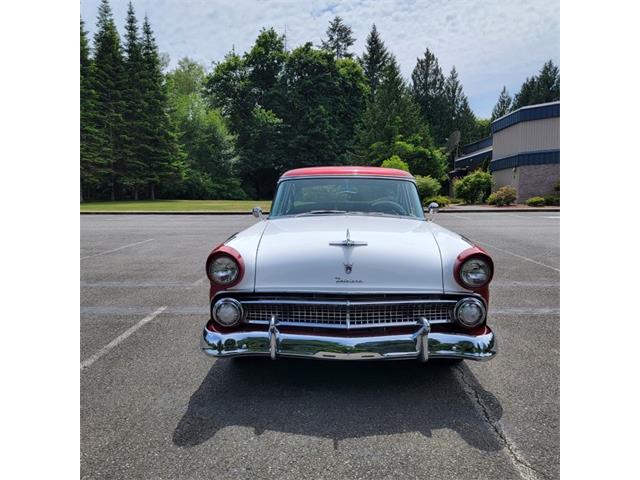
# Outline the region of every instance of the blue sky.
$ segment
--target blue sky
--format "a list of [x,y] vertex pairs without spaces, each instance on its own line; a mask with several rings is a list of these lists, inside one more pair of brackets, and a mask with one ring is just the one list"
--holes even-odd
[[[559,0],[349,0],[345,1],[303,0],[256,0],[252,1],[186,0],[132,0],[139,20],[148,13],[161,52],[169,54],[172,67],[180,57],[188,56],[211,68],[212,62],[219,61],[233,46],[240,53],[249,49],[261,28],[273,26],[278,32],[287,33],[287,45],[290,49],[307,41],[319,44],[330,20],[339,14],[352,28],[357,41],[351,50],[360,56],[371,25],[375,23],[386,45],[395,55],[407,80],[426,46],[436,54],[446,75],[454,64],[474,112],[481,117],[489,117],[503,84],[513,95],[527,77],[535,74],[546,60],[551,59],[559,65]],[[94,31],[99,0],[83,0],[81,4],[81,14],[90,33]],[[116,21],[122,35],[128,0],[110,0]]]

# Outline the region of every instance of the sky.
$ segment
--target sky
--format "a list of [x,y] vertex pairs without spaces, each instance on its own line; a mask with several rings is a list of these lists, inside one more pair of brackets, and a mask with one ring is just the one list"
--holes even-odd
[[[319,46],[330,20],[337,14],[352,28],[356,41],[351,50],[359,57],[364,49],[366,37],[374,23],[387,47],[396,57],[405,77],[409,80],[417,58],[422,56],[426,47],[436,54],[445,75],[455,66],[474,113],[481,118],[489,117],[504,84],[513,96],[527,77],[536,74],[548,58],[560,65],[559,0],[252,0],[132,0],[139,21],[148,14],[160,51],[169,55],[171,69],[181,57],[187,56],[203,64],[209,69],[234,47],[237,53],[247,52],[262,28],[274,27],[279,33],[286,33],[289,50],[308,41]],[[94,33],[99,0],[83,0],[81,4],[81,15],[90,34]],[[110,0],[115,19],[122,36],[128,0]]]

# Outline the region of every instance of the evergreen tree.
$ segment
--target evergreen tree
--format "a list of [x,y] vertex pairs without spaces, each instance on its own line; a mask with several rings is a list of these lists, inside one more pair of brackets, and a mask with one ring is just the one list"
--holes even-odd
[[505,85],[500,94],[496,104],[493,109],[491,117],[491,122],[509,113],[512,101],[512,99],[507,90]]
[[559,68],[550,60],[544,64],[537,78],[537,97],[536,101],[539,103],[551,102],[560,100],[560,77]]
[[443,144],[450,133],[447,129],[443,122],[446,111],[445,86],[445,79],[436,57],[427,47],[424,54],[424,57],[417,60],[417,64],[412,73],[412,91],[415,101],[419,106],[423,117],[429,126],[437,144]]
[[366,40],[365,50],[359,62],[363,69],[369,88],[369,101],[374,101],[375,97],[384,69],[389,61],[390,56],[378,32],[375,23],[372,28]]
[[345,24],[340,16],[336,16],[330,23],[326,32],[327,40],[322,40],[321,45],[323,49],[333,52],[336,58],[338,59],[347,57],[348,58],[352,57],[352,53],[348,53],[348,49],[356,42],[352,34],[352,30],[349,26]]
[[108,165],[109,177],[108,188],[112,201],[116,198],[117,191],[124,171],[123,158],[123,142],[125,126],[123,116],[125,104],[122,94],[126,81],[120,39],[113,18],[112,12],[108,0],[102,0],[98,10],[97,31],[94,37],[94,73],[92,83],[96,98],[95,106],[96,118],[96,128],[101,130],[106,137],[106,141],[99,144],[96,155]]
[[454,65],[451,71],[445,82],[444,88],[445,110],[443,120],[443,131],[448,135],[457,130],[460,130],[460,144],[463,145],[470,142],[474,136],[476,121],[475,117],[469,106],[467,97],[464,93],[462,85],[459,80],[457,72]]
[[457,128],[461,133],[461,141],[463,145],[473,142],[482,137],[478,137],[477,118],[470,107],[467,96],[463,94],[460,104],[460,107],[456,115],[456,119],[458,127]]
[[390,156],[389,151],[396,141],[409,140],[413,143],[418,144],[430,141],[427,129],[420,117],[419,108],[415,103],[400,72],[399,67],[394,57],[390,56],[388,63],[384,69],[380,84],[374,102],[368,104],[357,132],[357,138],[359,163],[379,165],[382,161]]
[[512,105],[512,111],[525,106],[556,101],[560,100],[560,79],[559,68],[553,64],[551,60],[545,63],[537,76],[527,78],[521,87],[520,91],[515,95]]
[[530,105],[538,103],[537,100],[537,80],[535,76],[533,77],[527,77],[525,81],[522,85],[519,92],[515,94],[511,106],[511,111],[514,111],[524,106]]
[[107,167],[100,154],[107,140],[102,129],[98,128],[96,117],[96,95],[93,89],[94,64],[90,57],[90,48],[82,18],[80,24],[80,182],[80,190],[81,200],[91,198],[96,190],[103,184],[108,173]]
[[167,108],[167,98],[158,50],[148,18],[145,16],[142,32],[142,51],[143,69],[141,77],[145,110],[141,125],[141,151],[146,165],[144,179],[149,188],[149,195],[151,199],[155,199],[156,187],[162,182],[169,182],[176,179],[183,161],[183,156],[178,146],[174,124],[169,119]]
[[126,84],[122,93],[124,101],[124,120],[126,124],[126,129],[123,133],[123,156],[124,170],[122,174],[122,183],[133,190],[134,200],[138,199],[139,189],[145,185],[145,174],[146,168],[144,156],[141,146],[143,141],[144,119],[145,107],[143,85],[141,78],[141,73],[144,69],[142,53],[142,46],[138,31],[137,21],[131,1],[128,6],[125,30],[125,51],[126,55],[125,64]]

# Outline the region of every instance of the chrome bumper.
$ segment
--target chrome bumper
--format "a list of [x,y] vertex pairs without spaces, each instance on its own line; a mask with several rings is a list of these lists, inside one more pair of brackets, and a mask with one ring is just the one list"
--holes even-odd
[[228,333],[214,332],[204,328],[202,340],[202,349],[206,354],[216,357],[255,356],[269,356],[273,359],[281,357],[313,358],[318,359],[351,360],[418,359],[424,362],[431,358],[461,359],[483,361],[493,358],[497,352],[496,336],[489,328],[485,334],[476,336],[458,333],[431,332],[429,323],[425,320],[421,320],[419,330],[412,334],[353,337],[285,333],[278,330],[277,325],[272,319],[268,331],[255,331]]

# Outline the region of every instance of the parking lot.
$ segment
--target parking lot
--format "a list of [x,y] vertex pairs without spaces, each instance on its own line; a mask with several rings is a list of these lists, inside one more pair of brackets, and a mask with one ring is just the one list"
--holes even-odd
[[138,478],[171,479],[229,478],[330,479],[355,478],[547,479],[559,477],[559,212],[440,213],[436,222],[481,244],[493,257],[496,265],[488,320],[498,335],[500,354],[492,361],[451,367],[413,362],[352,363],[291,360],[238,362],[208,358],[198,350],[201,330],[208,317],[208,287],[203,264],[210,250],[235,232],[257,222],[252,216],[176,215],[82,215],[81,222],[81,469],[82,478]]

